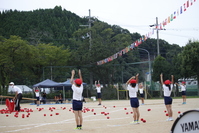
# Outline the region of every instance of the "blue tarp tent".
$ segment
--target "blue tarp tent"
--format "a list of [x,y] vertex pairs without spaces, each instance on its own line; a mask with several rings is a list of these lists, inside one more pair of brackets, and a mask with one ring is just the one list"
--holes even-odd
[[59,87],[64,85],[61,84],[56,82],[49,79],[47,79],[43,81],[34,85],[33,86],[33,87],[46,88]]

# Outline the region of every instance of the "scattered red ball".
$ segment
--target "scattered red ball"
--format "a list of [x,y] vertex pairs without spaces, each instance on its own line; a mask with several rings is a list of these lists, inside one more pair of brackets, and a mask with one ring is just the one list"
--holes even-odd
[[107,117],[107,119],[110,119],[110,117]]
[[178,111],[178,115],[179,114],[182,112]]
[[165,115],[168,116],[168,113]]
[[151,111],[151,109],[148,109],[148,111]]

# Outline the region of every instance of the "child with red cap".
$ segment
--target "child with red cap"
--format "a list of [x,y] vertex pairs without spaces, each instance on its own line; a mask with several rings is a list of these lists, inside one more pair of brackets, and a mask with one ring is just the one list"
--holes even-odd
[[75,73],[74,69],[73,71],[72,69],[71,76],[71,81],[73,93],[73,96],[72,105],[75,116],[76,123],[77,127],[74,129],[80,129],[78,130],[82,129],[82,121],[83,123],[82,110],[83,105],[82,101],[83,85],[82,83],[83,81],[80,69],[79,72],[79,79],[77,79],[74,81],[73,81]]
[[174,77],[175,76],[171,75],[171,79],[173,80],[169,81],[171,80],[165,80],[163,83],[163,74],[160,74],[160,78],[164,93],[164,101],[166,108],[167,109],[169,118],[168,117],[167,121],[173,121],[172,114],[173,116],[172,107],[172,98],[170,97],[173,87],[174,81]]
[[98,79],[98,85],[96,80],[95,83],[95,84],[97,92],[97,96],[99,103],[98,105],[101,105],[101,86],[99,81]]
[[139,84],[138,79],[139,74],[137,74],[135,78],[135,76],[133,76],[126,82],[127,86],[127,90],[129,91],[130,103],[131,106],[134,113],[133,114],[134,121],[131,123],[135,124],[139,124],[139,115],[140,117],[139,108],[139,101],[137,97],[138,87],[138,82]]
[[182,105],[183,104],[186,104],[186,85],[184,81],[180,83],[182,84],[180,86],[177,82],[176,84],[180,87],[182,95],[183,101]]

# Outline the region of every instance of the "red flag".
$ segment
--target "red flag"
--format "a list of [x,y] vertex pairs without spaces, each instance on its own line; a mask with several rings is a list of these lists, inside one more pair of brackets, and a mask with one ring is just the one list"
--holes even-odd
[[192,5],[192,0],[190,0],[190,5]]
[[186,3],[184,3],[184,11],[186,11]]
[[189,6],[189,0],[187,0],[187,9]]
[[168,25],[167,24],[167,19],[165,19],[164,26]]

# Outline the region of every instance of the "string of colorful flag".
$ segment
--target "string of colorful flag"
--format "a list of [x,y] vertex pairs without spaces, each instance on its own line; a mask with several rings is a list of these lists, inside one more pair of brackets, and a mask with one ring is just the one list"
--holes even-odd
[[97,65],[101,65],[109,62],[115,59],[116,59],[124,54],[125,54],[132,50],[136,47],[137,47],[149,38],[154,34],[154,30],[162,30],[164,26],[165,27],[168,24],[172,22],[173,20],[177,18],[177,16],[178,16],[184,12],[191,6],[192,6],[195,1],[196,3],[196,0],[188,0],[181,6],[180,7],[180,8],[176,10],[164,20],[159,24],[154,26],[156,27],[152,29],[153,30],[147,33],[147,34],[142,36],[142,37],[138,39],[134,42],[125,48],[109,57],[106,58],[97,62]]

